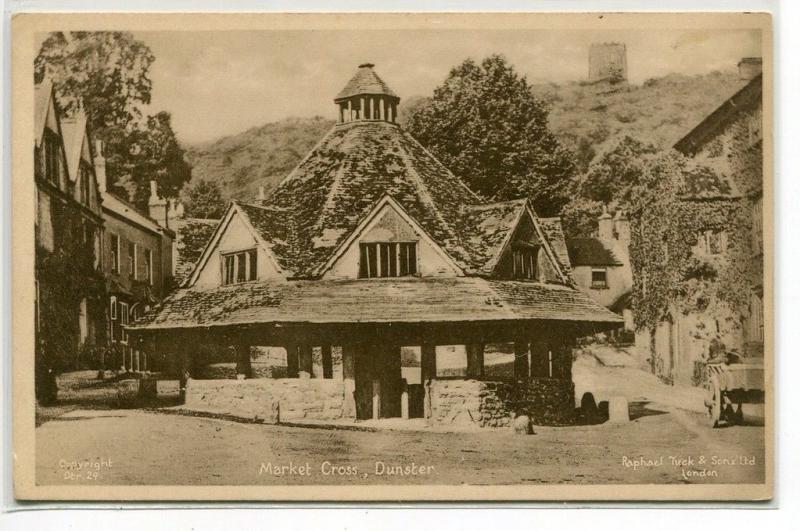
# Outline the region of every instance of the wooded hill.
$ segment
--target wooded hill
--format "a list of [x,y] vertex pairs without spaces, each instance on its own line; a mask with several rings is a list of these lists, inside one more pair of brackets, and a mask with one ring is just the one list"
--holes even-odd
[[[550,126],[564,145],[575,152],[579,168],[583,171],[596,155],[626,135],[666,150],[725,100],[744,85],[735,71],[692,76],[674,74],[649,80],[640,85],[583,84],[579,83],[534,85],[534,91],[550,108]],[[226,198],[253,199],[260,185],[270,189],[288,174],[333,125],[334,121],[319,117],[309,118],[291,118],[252,129],[211,142],[187,147],[187,158],[193,168],[192,182],[202,179],[218,181]],[[403,102],[400,120],[417,105],[424,104],[424,98],[412,97]]]

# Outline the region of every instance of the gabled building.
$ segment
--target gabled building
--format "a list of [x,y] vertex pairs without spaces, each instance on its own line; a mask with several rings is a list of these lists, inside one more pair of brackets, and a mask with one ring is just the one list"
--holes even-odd
[[100,258],[103,225],[101,203],[93,162],[93,151],[86,125],[86,118],[81,110],[69,118],[62,118],[55,97],[52,83],[46,80],[35,86],[35,144],[33,148],[36,201],[35,224],[36,258],[35,312],[36,354],[37,383],[49,381],[45,374],[81,365],[81,352],[90,346],[104,343],[103,296],[104,287]]
[[[367,418],[423,416],[434,422],[472,422],[482,425],[508,424],[514,414],[528,413],[541,421],[572,413],[574,406],[571,377],[571,347],[576,337],[619,326],[622,320],[575,288],[559,219],[539,219],[528,200],[485,203],[395,122],[399,100],[369,64],[364,64],[334,100],[340,120],[299,165],[263,201],[232,203],[181,288],[128,329],[141,348],[175,362],[175,369],[188,376],[186,406],[245,411],[262,418]],[[484,375],[484,349],[488,343],[515,342],[514,375],[507,381],[487,381]],[[204,381],[195,379],[210,344],[233,356],[241,381]],[[262,378],[251,363],[255,345],[279,347],[285,352],[285,378]],[[437,353],[451,345],[463,345],[467,378],[439,378]],[[420,385],[412,386],[403,376],[402,348],[419,352]]]
[[[762,355],[764,340],[762,192],[762,79],[759,73],[675,144],[674,148],[688,158],[682,171],[671,176],[676,182],[670,193],[661,193],[657,200],[639,213],[635,229],[647,234],[638,240],[643,246],[636,250],[640,257],[664,256],[665,267],[650,259],[653,267],[636,273],[640,296],[644,302],[664,285],[675,295],[653,328],[637,330],[637,345],[650,352],[653,371],[667,382],[699,385],[703,383],[704,368],[714,342],[719,342],[729,351],[736,351],[743,355]],[[666,227],[681,222],[680,241],[670,240]],[[754,59],[739,63],[743,75],[753,75]]]
[[[146,355],[130,345],[125,327],[164,298],[169,290],[174,287],[173,278],[172,247],[175,234],[171,229],[158,223],[153,217],[138,210],[134,205],[107,190],[106,165],[102,144],[98,141],[95,162],[103,205],[102,209],[105,228],[102,262],[106,283],[107,298],[105,302],[108,344],[111,348],[108,359],[104,360],[105,368],[124,371],[142,372],[151,369]],[[151,203],[162,201],[158,196],[155,181],[151,181]],[[166,226],[166,219],[162,217],[162,223]]]
[[598,233],[596,237],[571,238],[566,240],[573,277],[578,287],[598,303],[624,316],[626,330],[632,331],[634,327],[632,311],[629,304],[630,292],[633,282],[628,247],[630,243],[630,223],[623,211],[619,210],[613,218],[605,209],[598,219]]
[[742,315],[742,346],[748,351],[763,351],[764,335],[764,290],[763,286],[764,268],[763,197],[763,116],[761,58],[748,57],[741,60],[738,65],[741,79],[750,79],[749,83],[721,105],[676,144],[674,148],[701,164],[709,166],[729,178],[743,200],[741,204],[742,213],[750,222],[748,253],[735,259],[749,262],[749,281],[750,302],[747,309]]

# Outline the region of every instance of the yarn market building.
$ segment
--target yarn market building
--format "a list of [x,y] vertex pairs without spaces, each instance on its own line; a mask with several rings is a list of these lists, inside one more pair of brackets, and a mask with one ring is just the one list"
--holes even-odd
[[[559,218],[539,218],[527,199],[486,203],[396,123],[399,98],[366,63],[335,98],[339,121],[284,180],[262,200],[232,203],[181,288],[127,329],[133,342],[186,375],[186,407],[274,421],[292,419],[331,420],[422,417],[433,423],[471,423],[483,426],[507,426],[515,415],[527,414],[537,423],[561,423],[575,408],[570,356],[577,337],[621,326],[622,318],[597,304],[575,287]],[[202,355],[212,347],[229,354],[236,370],[226,378],[203,379]],[[257,353],[278,351],[277,367],[259,362]],[[507,363],[493,363],[504,349],[496,345],[507,345]],[[463,369],[452,368],[451,358],[463,358]]]

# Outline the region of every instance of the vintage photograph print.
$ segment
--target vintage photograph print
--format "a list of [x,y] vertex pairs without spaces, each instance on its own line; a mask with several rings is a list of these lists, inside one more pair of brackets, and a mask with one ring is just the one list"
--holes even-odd
[[769,14],[572,14],[248,14],[19,14],[13,19],[14,365],[15,486],[18,499],[103,500],[767,500],[773,495],[772,292],[772,34]]

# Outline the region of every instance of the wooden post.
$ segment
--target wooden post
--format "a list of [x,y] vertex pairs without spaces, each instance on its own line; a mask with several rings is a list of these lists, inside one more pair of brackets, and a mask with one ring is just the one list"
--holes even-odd
[[313,347],[309,344],[301,344],[299,350],[299,378],[313,378]]
[[298,378],[299,368],[298,345],[295,343],[289,343],[284,346],[287,352],[287,378]]
[[430,388],[433,382],[436,378],[436,347],[432,344],[423,344],[421,347],[421,382],[424,388],[424,418],[432,418],[432,409]]
[[331,379],[333,376],[332,351],[331,345],[322,345],[321,350],[322,366],[323,374],[323,378],[327,379]]
[[514,343],[514,352],[515,356],[514,363],[514,377],[516,381],[527,380],[529,375],[528,358],[528,344],[523,340],[519,340]]
[[374,379],[372,382],[372,419],[379,419],[381,410],[381,384],[380,380]]
[[482,378],[484,374],[484,345],[480,343],[472,343],[466,345],[467,355],[467,378]]
[[252,370],[250,354],[250,345],[251,344],[239,341],[235,345],[237,365],[236,363],[237,375],[243,375],[244,378],[252,378]]
[[342,363],[344,386],[344,400],[342,417],[347,418],[356,419],[357,415],[355,396],[355,360],[356,354],[355,345],[342,345]]
[[409,419],[409,403],[408,386],[407,381],[404,377],[401,384],[401,418],[406,420]]

